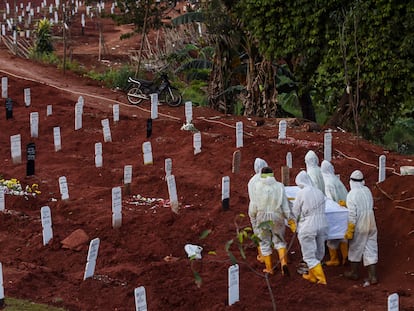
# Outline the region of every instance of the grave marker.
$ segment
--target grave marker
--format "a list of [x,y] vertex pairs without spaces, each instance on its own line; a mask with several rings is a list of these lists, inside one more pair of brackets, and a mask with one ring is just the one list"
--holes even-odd
[[25,105],[26,107],[30,107],[31,103],[31,99],[30,88],[25,88],[24,91],[24,99]]
[[101,122],[103,129],[104,142],[112,142],[110,127],[109,123],[109,119],[102,119]]
[[31,176],[35,175],[35,164],[36,148],[35,143],[28,143],[26,147],[27,164],[26,167],[26,176]]
[[115,230],[115,228],[120,228],[122,224],[122,192],[121,187],[115,187],[113,188],[112,189],[112,226]]
[[291,169],[293,166],[292,157],[292,153],[290,152],[288,152],[286,156],[286,166]]
[[174,175],[170,175],[165,179],[167,179],[167,183],[169,195],[170,205],[171,203],[171,208],[174,213],[178,213],[179,207],[177,192],[176,186],[175,177]]
[[4,187],[2,186],[0,186],[0,212],[4,212],[5,210],[5,198]]
[[8,96],[8,78],[6,77],[2,77],[2,98],[7,98]]
[[166,177],[170,176],[172,173],[172,159],[170,158],[166,158],[165,161],[165,171]]
[[79,96],[78,99],[77,104],[78,102],[81,108],[81,114],[83,114],[84,104],[84,98],[81,96]]
[[330,129],[329,131],[324,134],[324,160],[331,162],[332,158],[332,133]]
[[236,150],[233,154],[232,167],[232,173],[234,174],[238,174],[240,172],[241,160],[241,154],[240,150]]
[[229,176],[225,176],[223,177],[222,178],[222,209],[226,211],[227,210],[229,209],[230,188],[230,180]]
[[52,223],[51,212],[49,206],[43,206],[41,209],[41,219],[42,225],[43,231],[42,229],[43,237],[43,244],[44,246],[48,244],[49,242],[53,237]]
[[150,93],[151,103],[151,119],[157,119],[158,117],[158,94],[156,93],[152,93],[151,95]]
[[10,137],[11,147],[11,155],[13,163],[14,164],[20,164],[22,161],[21,141],[21,135],[19,134],[15,134],[17,135],[13,135]]
[[144,165],[146,165],[153,164],[153,160],[152,151],[151,142],[144,142],[142,145],[143,157],[144,161]]
[[97,256],[98,256],[99,247],[100,243],[100,239],[98,238],[94,238],[96,239],[91,240],[89,246],[88,254],[87,257],[87,261],[85,269],[84,278],[82,279],[86,280],[88,278],[93,277],[95,269]]
[[31,136],[32,138],[36,138],[38,137],[38,133],[39,117],[39,113],[37,112],[31,112],[30,115],[30,122]]
[[186,124],[188,124],[192,123],[193,115],[192,103],[191,101],[187,101],[186,103],[185,101],[185,110]]
[[68,189],[67,180],[65,176],[61,176],[60,178],[59,176],[59,187],[61,195],[61,199],[64,200],[70,199],[69,198],[69,194]]
[[282,140],[286,139],[287,123],[287,121],[285,120],[281,120],[279,123],[279,128],[278,139]]
[[55,148],[55,152],[61,150],[61,140],[60,127],[54,127],[53,130],[54,144]]
[[7,98],[6,101],[5,105],[6,109],[6,119],[10,119],[13,118],[13,103],[11,98]]
[[399,295],[396,293],[392,293],[394,294],[389,295],[387,301],[387,310],[390,311],[399,311]]
[[79,102],[78,101],[75,105],[75,130],[78,130],[82,128],[82,118],[83,108],[81,103]]
[[201,153],[201,133],[199,132],[197,132],[193,134],[193,139],[194,155]]
[[142,286],[135,288],[134,293],[135,301],[136,311],[147,311],[146,292],[144,287]]
[[130,188],[132,181],[132,165],[125,165],[124,168],[124,186],[125,192],[126,194],[130,194]]
[[147,138],[151,137],[152,133],[152,118],[148,118],[150,119],[147,119],[146,136]]
[[52,114],[52,105],[47,105],[47,109],[46,116],[51,116]]
[[4,294],[3,277],[2,263],[0,261],[0,308],[3,308],[5,304],[4,298],[5,300]]
[[113,107],[113,120],[115,123],[119,122],[119,104],[114,104]]
[[243,122],[240,121],[236,123],[236,148],[244,147],[243,146]]
[[386,157],[385,155],[381,155],[379,158],[379,173],[378,182],[383,182],[385,180],[386,176]]
[[230,306],[239,301],[239,283],[240,285],[239,276],[239,265],[237,264],[233,264],[235,265],[230,266],[228,270],[228,296],[229,306]]
[[99,143],[95,143],[95,163],[96,167],[102,167],[103,165],[102,147],[102,143],[98,142]]

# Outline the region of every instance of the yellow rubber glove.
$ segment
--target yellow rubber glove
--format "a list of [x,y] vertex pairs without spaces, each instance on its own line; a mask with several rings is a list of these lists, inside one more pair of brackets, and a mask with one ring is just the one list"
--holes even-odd
[[351,223],[348,223],[348,227],[346,233],[345,232],[344,238],[348,240],[353,239],[353,236],[355,228],[355,224]]
[[346,202],[343,200],[339,200],[338,204],[341,206],[346,207]]
[[297,228],[297,227],[296,223],[294,219],[289,219],[288,221],[288,225],[292,232],[295,233]]

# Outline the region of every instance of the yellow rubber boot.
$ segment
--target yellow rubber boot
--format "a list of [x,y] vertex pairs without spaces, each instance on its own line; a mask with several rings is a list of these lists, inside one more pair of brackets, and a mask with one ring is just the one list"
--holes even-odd
[[347,260],[348,254],[348,243],[346,242],[342,242],[339,244],[340,252],[341,250],[342,260],[342,265],[345,265]]
[[290,275],[287,264],[287,249],[285,248],[281,248],[277,250],[278,252],[279,257],[281,265],[282,275],[286,276],[290,276]]
[[260,246],[257,247],[258,252],[257,259],[259,262],[264,263],[263,255],[262,255]]
[[319,284],[327,285],[325,284],[327,284],[325,275],[322,267],[321,264],[319,264],[313,268],[311,269],[313,270],[312,272],[315,277],[316,277],[318,285]]
[[309,269],[308,273],[306,274],[302,274],[302,277],[307,280],[313,283],[316,283],[317,282],[317,278],[316,277],[313,273],[313,269]]
[[325,262],[326,265],[329,266],[339,266],[340,264],[340,263],[337,250],[336,249],[328,248],[330,257],[330,260]]
[[267,255],[269,256],[263,256],[261,257],[265,260],[264,261],[266,267],[267,268],[263,269],[263,272],[271,274],[273,274],[273,268],[271,255]]

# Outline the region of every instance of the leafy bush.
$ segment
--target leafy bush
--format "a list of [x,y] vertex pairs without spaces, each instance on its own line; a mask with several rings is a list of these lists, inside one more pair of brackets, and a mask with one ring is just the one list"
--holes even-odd
[[112,68],[103,73],[99,73],[92,71],[88,72],[87,75],[91,79],[104,82],[105,86],[111,88],[118,88],[124,90],[128,87],[128,80],[127,82],[129,76],[134,76],[134,71],[128,66],[126,65],[117,70]]
[[44,19],[39,20],[36,26],[35,32],[36,36],[35,46],[34,49],[36,53],[44,54],[45,53],[49,53],[53,52],[54,48],[53,48],[51,32],[52,28],[52,25],[50,21],[44,18]]
[[414,154],[414,118],[403,118],[398,120],[392,128],[385,134],[384,139],[384,143],[386,147],[390,149],[398,152],[404,154]]

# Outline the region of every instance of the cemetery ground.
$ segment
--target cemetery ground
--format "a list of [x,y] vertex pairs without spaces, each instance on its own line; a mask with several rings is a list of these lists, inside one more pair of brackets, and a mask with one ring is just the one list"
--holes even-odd
[[[2,265],[5,296],[22,298],[71,310],[131,310],[135,309],[134,288],[145,286],[148,310],[272,310],[272,294],[278,310],[386,310],[388,296],[396,292],[399,296],[400,310],[414,310],[414,230],[413,226],[414,196],[414,176],[400,176],[400,166],[413,166],[414,157],[392,153],[353,135],[333,128],[332,164],[346,186],[352,170],[361,169],[373,194],[378,231],[379,257],[378,269],[379,285],[364,287],[363,279],[357,282],[344,279],[343,274],[350,266],[324,267],[328,284],[324,286],[308,283],[295,271],[302,258],[297,238],[286,230],[287,243],[292,242],[289,254],[290,277],[282,277],[279,268],[269,277],[270,295],[262,264],[256,262],[256,247],[248,240],[241,245],[247,257],[244,261],[237,247],[236,231],[250,226],[247,214],[248,201],[247,182],[253,174],[253,163],[256,156],[265,159],[275,170],[278,181],[288,152],[292,153],[293,167],[290,171],[290,186],[299,171],[305,168],[304,157],[308,150],[314,150],[322,161],[324,132],[308,132],[300,120],[288,119],[287,140],[278,140],[278,119],[265,119],[263,125],[255,119],[221,114],[208,108],[193,107],[193,125],[201,134],[202,144],[201,153],[194,155],[193,132],[180,129],[185,122],[184,106],[173,108],[163,105],[158,107],[158,118],[153,120],[151,137],[147,137],[147,120],[151,117],[150,102],[137,106],[128,105],[124,93],[107,89],[94,82],[69,72],[64,75],[54,67],[30,62],[10,55],[4,46],[0,46],[0,74],[8,79],[8,95],[13,101],[13,118],[7,120],[4,110],[0,118],[0,175],[5,179],[17,178],[23,186],[38,184],[39,196],[5,194],[5,211],[0,214],[0,261]],[[228,307],[228,269],[232,263],[226,251],[227,241],[234,239],[230,248],[240,267],[240,301]],[[164,167],[166,158],[172,159],[172,173],[175,177],[179,206],[178,214],[171,211]],[[122,188],[122,227],[112,228],[112,190],[115,186]],[[83,280],[89,244],[95,238],[101,239],[93,277]],[[40,211],[42,206],[50,206],[54,238],[44,247]],[[20,133],[23,154],[21,163],[12,163],[9,137]],[[36,145],[35,176],[26,176],[26,145],[31,142]],[[223,176],[230,176],[229,210],[222,209],[221,184]],[[186,243],[202,246],[202,260],[190,260],[184,250]],[[81,95],[84,100],[82,127],[75,131],[75,104]],[[39,130],[37,138],[32,138],[30,131],[30,112],[39,112]],[[152,144],[153,164],[144,165],[142,145],[145,141]],[[235,123],[242,120],[244,130],[243,147],[236,148]],[[378,184],[378,162],[381,155],[386,155],[386,180]],[[95,167],[94,145],[102,142],[103,167]],[[241,167],[238,173],[232,173],[232,156],[237,149],[241,151]],[[69,199],[61,200],[59,179],[62,175],[67,178]],[[104,118],[109,120],[112,142],[105,142],[101,122]],[[61,150],[55,151],[53,130],[56,126],[61,128]],[[132,182],[128,187],[123,184],[125,165],[132,165]],[[31,107],[24,107],[24,88],[31,88]],[[83,51],[95,59],[97,50],[90,42]],[[119,105],[120,119],[114,123],[113,105]],[[47,116],[47,105],[52,105],[52,114]],[[367,277],[366,270],[361,269],[362,276]],[[200,276],[201,280],[194,277],[194,271]]]

